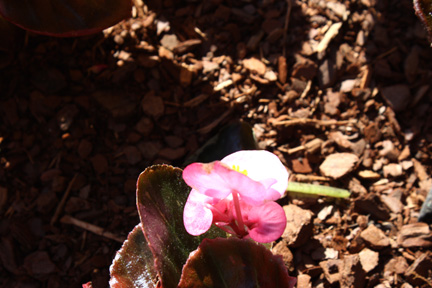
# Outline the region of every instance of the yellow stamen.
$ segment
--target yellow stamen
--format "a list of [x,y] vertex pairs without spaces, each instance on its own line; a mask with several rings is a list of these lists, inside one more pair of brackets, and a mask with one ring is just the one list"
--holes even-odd
[[247,176],[248,174],[246,169],[241,171],[240,168],[240,166],[238,165],[232,165],[233,170],[234,170],[243,174]]

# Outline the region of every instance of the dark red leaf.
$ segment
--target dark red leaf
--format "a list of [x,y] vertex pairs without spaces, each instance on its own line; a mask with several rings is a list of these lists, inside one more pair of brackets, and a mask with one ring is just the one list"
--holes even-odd
[[190,252],[196,249],[204,237],[211,238],[225,235],[219,229],[215,230],[211,229],[200,237],[192,236],[187,233],[183,224],[183,211],[190,189],[182,179],[182,170],[168,165],[155,165],[148,168],[139,176],[137,186],[137,201],[138,209],[144,233],[155,259],[155,268],[159,275],[161,282],[163,288],[172,288],[177,287],[181,274],[182,268],[188,258]]
[[111,267],[110,268],[111,279],[110,280],[110,287],[115,288],[156,288],[157,274],[154,268],[154,259],[143,233],[141,224],[139,224],[130,232],[127,239],[123,244],[122,248],[118,251]]
[[125,18],[130,17],[131,5],[131,0],[94,0],[90,1],[74,0],[40,0],[36,1],[26,0],[0,0],[0,12],[6,19],[23,28],[37,33],[54,36],[66,37],[86,35],[95,33],[115,24]]
[[269,250],[262,245],[249,240],[234,238],[224,239],[219,238],[215,239],[205,239],[196,251],[191,255],[183,269],[179,288],[199,287],[242,288],[250,288],[254,287],[269,288],[279,287],[290,288],[295,287],[296,279],[289,276],[286,268],[280,256],[273,255]]
[[414,0],[413,2],[416,15],[418,16],[426,28],[428,32],[429,36],[429,40],[432,44],[432,0]]

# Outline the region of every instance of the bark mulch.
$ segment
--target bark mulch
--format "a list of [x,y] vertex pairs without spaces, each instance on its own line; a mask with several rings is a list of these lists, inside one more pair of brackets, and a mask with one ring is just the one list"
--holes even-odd
[[108,287],[110,263],[128,233],[139,221],[135,204],[135,185],[138,174],[151,164],[166,163],[182,167],[185,160],[228,123],[242,121],[251,124],[260,147],[276,153],[290,171],[291,180],[350,189],[350,199],[312,198],[290,194],[283,200],[289,223],[282,238],[274,249],[283,255],[291,274],[298,277],[298,287],[432,287],[432,234],[429,225],[417,221],[420,208],[431,186],[432,150],[432,55],[425,31],[413,12],[412,1],[361,0],[357,1],[290,0],[234,1],[217,0],[199,1],[136,1],[131,18],[92,37],[58,39],[35,35],[16,30],[13,50],[1,50],[0,65],[0,287],[78,287],[91,279],[95,287]]

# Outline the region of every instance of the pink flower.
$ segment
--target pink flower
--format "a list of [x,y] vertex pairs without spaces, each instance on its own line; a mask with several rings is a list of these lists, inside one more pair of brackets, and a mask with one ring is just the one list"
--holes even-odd
[[264,243],[274,241],[282,235],[286,225],[286,216],[281,206],[274,201],[283,196],[288,184],[288,172],[275,154],[265,151],[240,151],[227,156],[221,160],[206,164],[202,163],[192,163],[183,170],[183,177],[185,181],[192,189],[184,209],[183,220],[187,232],[192,235],[199,235],[205,233],[213,223],[224,230],[241,238],[249,237],[258,242]]

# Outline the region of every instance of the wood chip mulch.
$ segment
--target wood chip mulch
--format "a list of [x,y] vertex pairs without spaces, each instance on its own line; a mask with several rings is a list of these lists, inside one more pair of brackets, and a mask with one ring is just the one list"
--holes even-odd
[[0,46],[0,262],[0,287],[77,287],[91,280],[95,287],[108,287],[110,263],[128,233],[139,221],[135,204],[135,185],[138,174],[151,164],[166,163],[179,166],[223,126],[237,119],[251,124],[261,148],[274,152],[290,170],[291,180],[350,189],[351,197],[347,200],[288,196],[284,207],[290,223],[274,250],[283,255],[292,275],[298,277],[298,287],[432,287],[432,234],[429,225],[417,221],[420,208],[432,184],[432,55],[426,32],[415,15],[410,0],[392,1],[361,0],[357,1],[290,0],[236,1],[136,1],[132,18],[91,37],[60,39],[39,36],[15,30],[13,48]]

